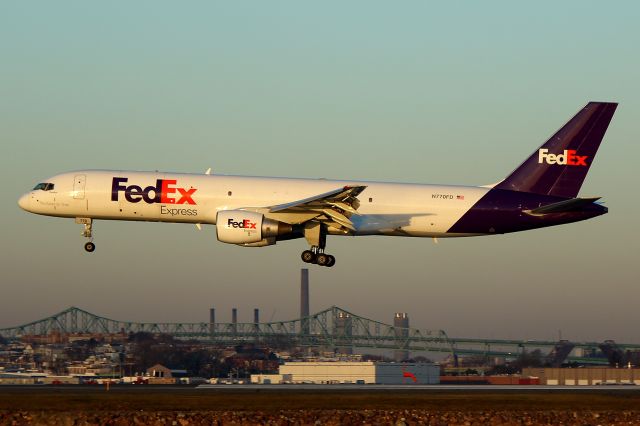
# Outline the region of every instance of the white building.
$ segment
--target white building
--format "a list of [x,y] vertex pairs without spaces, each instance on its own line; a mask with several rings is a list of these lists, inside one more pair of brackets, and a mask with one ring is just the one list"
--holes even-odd
[[287,362],[279,368],[279,375],[252,375],[252,383],[305,383],[328,384],[348,383],[361,384],[439,384],[440,369],[439,365],[431,363],[400,363],[378,362]]

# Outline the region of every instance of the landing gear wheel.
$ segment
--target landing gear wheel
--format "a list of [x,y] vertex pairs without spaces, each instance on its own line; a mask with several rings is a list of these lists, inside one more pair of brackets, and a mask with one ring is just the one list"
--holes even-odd
[[315,263],[316,257],[316,255],[310,250],[304,250],[301,255],[301,259],[306,263]]
[[319,255],[318,253],[316,260],[318,265],[323,266],[328,266],[329,260],[329,255],[323,254],[325,253],[320,253]]
[[328,257],[329,259],[327,264],[326,265],[327,267],[331,267],[334,266],[336,261],[334,256],[332,255],[328,255]]
[[95,249],[95,244],[92,242],[87,242],[86,244],[85,242],[84,249],[88,252],[93,252]]

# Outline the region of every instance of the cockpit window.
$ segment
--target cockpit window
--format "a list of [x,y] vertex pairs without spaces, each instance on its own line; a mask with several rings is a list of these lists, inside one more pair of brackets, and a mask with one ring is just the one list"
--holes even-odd
[[52,183],[38,183],[34,188],[33,190],[38,190],[49,191],[54,189],[54,184]]

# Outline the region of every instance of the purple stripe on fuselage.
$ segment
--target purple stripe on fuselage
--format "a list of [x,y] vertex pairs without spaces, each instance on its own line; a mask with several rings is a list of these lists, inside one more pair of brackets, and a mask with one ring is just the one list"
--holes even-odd
[[559,197],[499,189],[491,189],[467,212],[449,229],[447,233],[508,233],[574,222],[584,220],[607,213],[607,208],[598,204],[592,203],[575,210],[567,212],[547,214],[538,216],[528,214],[524,211],[566,200],[571,198]]

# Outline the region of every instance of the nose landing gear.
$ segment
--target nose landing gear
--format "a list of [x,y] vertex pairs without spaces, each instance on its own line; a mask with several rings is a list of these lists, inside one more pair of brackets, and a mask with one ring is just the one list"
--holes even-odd
[[93,252],[97,246],[93,243],[92,228],[92,218],[76,218],[76,223],[85,225],[83,231],[81,235],[86,238],[90,238],[90,241],[84,244],[84,249],[88,252]]

